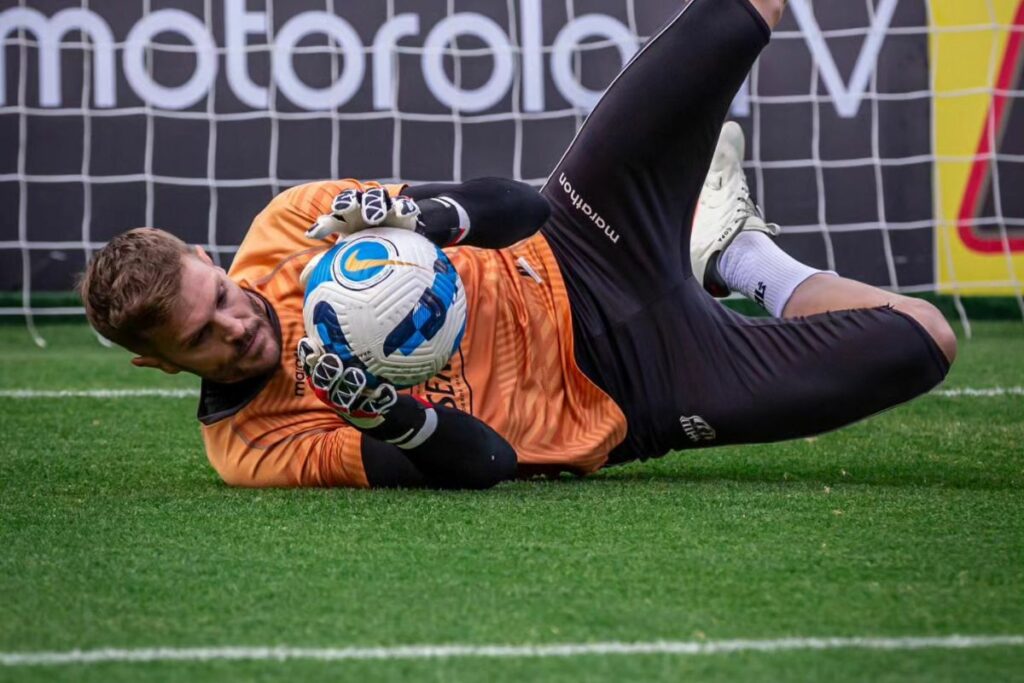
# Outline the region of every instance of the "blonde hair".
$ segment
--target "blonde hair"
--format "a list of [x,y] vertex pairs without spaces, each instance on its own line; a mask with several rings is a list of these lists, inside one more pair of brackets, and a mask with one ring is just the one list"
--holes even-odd
[[182,240],[167,232],[153,228],[137,228],[118,235],[94,255],[78,282],[77,288],[84,304],[89,322],[103,336],[135,352],[148,350],[147,332],[166,321],[181,289],[182,258],[192,252]]

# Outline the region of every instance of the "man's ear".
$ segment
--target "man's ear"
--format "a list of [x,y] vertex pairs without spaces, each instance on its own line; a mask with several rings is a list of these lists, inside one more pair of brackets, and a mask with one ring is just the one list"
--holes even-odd
[[204,262],[210,265],[214,265],[212,260],[208,253],[201,247],[201,246],[197,245],[194,247],[197,257]]
[[144,356],[137,356],[131,359],[131,363],[137,367],[146,367],[159,369],[168,374],[176,374],[180,372],[180,368],[166,361],[154,357]]

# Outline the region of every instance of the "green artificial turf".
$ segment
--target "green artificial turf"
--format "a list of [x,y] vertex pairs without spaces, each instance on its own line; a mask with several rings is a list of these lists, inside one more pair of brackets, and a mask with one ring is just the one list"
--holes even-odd
[[[641,642],[836,636],[925,636],[1024,633],[1024,395],[950,398],[932,395],[839,432],[783,444],[706,450],[608,470],[588,479],[510,483],[484,493],[323,490],[233,490],[221,484],[203,456],[192,398],[130,398],[0,399],[0,653],[71,649],[224,646],[365,647],[428,644],[522,645],[606,641]],[[545,680],[1024,680],[1024,646],[966,650],[777,652],[704,655],[591,655],[545,658],[314,662],[129,663],[0,668],[0,680],[477,680],[500,681]],[[0,325],[0,389],[196,388],[195,379],[132,368],[124,351],[102,348],[84,325],[46,323],[41,329],[50,347],[37,350],[21,325]],[[944,388],[1024,387],[1024,323],[979,321]]]

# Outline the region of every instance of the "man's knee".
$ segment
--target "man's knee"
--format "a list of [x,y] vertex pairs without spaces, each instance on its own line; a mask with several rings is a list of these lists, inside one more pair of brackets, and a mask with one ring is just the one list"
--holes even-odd
[[485,458],[480,458],[458,476],[457,480],[459,488],[478,490],[489,489],[503,482],[516,479],[518,466],[516,453],[512,447],[502,440],[496,440],[481,450],[489,455]]
[[921,299],[907,298],[895,307],[918,322],[935,342],[950,363],[955,360],[957,352],[957,341],[955,333],[943,314],[934,305]]
[[749,0],[771,28],[774,28],[780,21],[786,4],[786,0]]

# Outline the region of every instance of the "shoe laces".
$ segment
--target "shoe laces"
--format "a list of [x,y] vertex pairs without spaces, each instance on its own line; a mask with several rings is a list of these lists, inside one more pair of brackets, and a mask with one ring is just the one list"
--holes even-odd
[[739,190],[737,206],[730,220],[739,228],[741,229],[751,217],[756,217],[764,223],[771,235],[777,235],[780,230],[778,224],[765,222],[762,209],[754,201],[751,196],[746,181],[741,183]]

